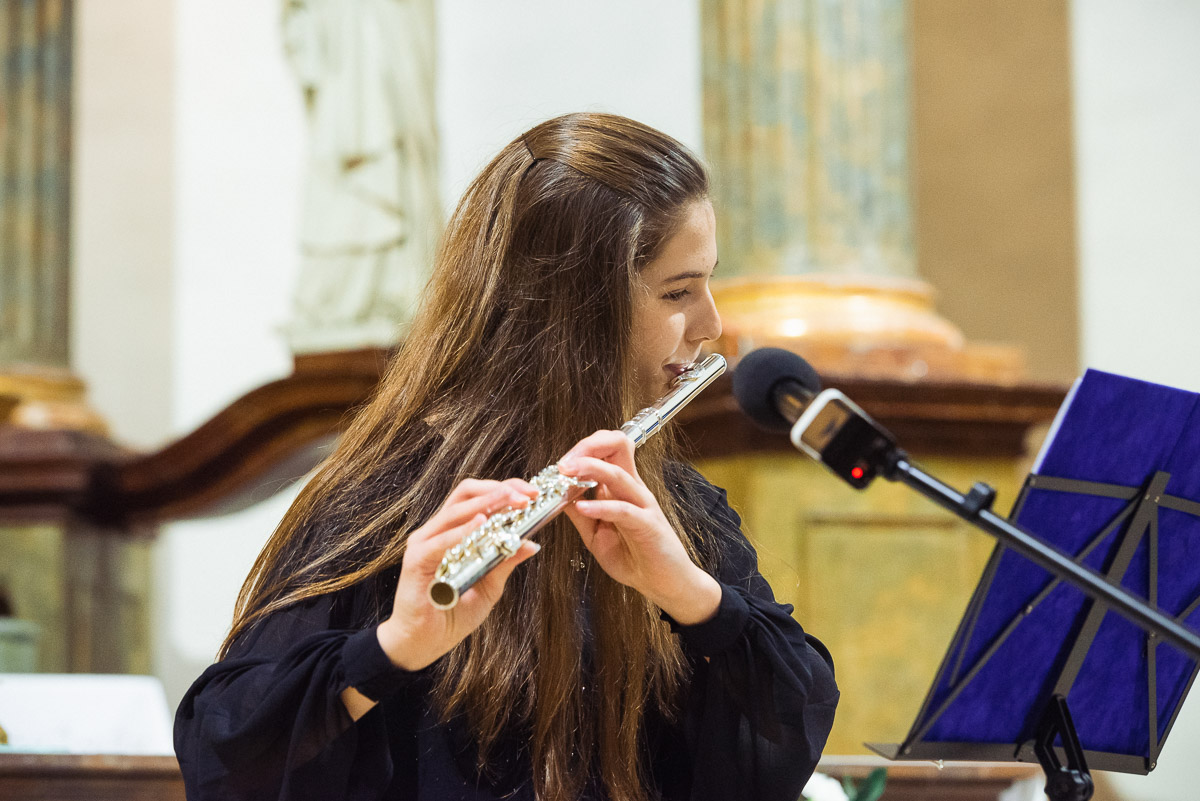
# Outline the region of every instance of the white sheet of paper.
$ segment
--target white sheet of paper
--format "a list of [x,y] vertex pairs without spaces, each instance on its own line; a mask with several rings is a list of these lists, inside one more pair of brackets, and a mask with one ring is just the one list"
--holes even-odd
[[0,750],[23,752],[88,754],[173,755],[171,719],[161,681],[151,676],[71,674],[0,674],[0,724],[8,734],[9,743]]

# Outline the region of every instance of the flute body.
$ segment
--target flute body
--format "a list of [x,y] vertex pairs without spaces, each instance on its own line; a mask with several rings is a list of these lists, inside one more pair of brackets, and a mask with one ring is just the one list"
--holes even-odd
[[[429,587],[429,599],[439,609],[453,609],[463,593],[504,560],[515,554],[523,540],[536,532],[597,483],[562,475],[555,465],[550,465],[529,481],[539,492],[524,509],[507,509],[493,514],[483,524],[446,552]],[[719,354],[713,354],[696,363],[676,378],[667,394],[653,405],[640,411],[620,428],[637,447],[660,429],[681,409],[726,370],[726,362]]]

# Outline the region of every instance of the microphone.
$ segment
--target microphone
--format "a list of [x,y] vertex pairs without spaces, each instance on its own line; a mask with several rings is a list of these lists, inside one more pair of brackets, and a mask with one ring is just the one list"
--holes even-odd
[[893,436],[836,388],[822,391],[820,380],[815,370],[799,355],[777,348],[761,348],[749,353],[738,362],[733,377],[733,394],[740,408],[756,424],[769,431],[790,431],[790,438],[795,447],[823,464],[835,474],[856,488],[865,488],[879,473],[887,476],[898,460],[906,458]]
[[783,349],[766,347],[754,350],[739,360],[732,378],[732,390],[739,407],[756,425],[765,430],[775,432],[789,431],[807,405],[822,388],[821,381],[815,369],[799,355]]

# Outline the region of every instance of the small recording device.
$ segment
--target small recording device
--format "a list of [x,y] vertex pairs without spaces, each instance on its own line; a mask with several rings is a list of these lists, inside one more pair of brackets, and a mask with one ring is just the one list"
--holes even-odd
[[857,489],[866,488],[897,451],[895,438],[840,391],[828,388],[816,395],[807,406],[791,428],[790,438],[795,447],[823,464],[834,473]]

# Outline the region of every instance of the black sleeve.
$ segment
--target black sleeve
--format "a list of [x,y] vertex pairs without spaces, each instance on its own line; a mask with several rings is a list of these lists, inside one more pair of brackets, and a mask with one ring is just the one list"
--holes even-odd
[[175,746],[190,801],[209,799],[365,799],[382,797],[392,778],[392,762],[384,723],[378,705],[354,723],[341,700],[340,693],[351,685],[373,700],[408,691],[422,674],[395,669],[380,646],[374,629],[354,630],[330,628],[333,597],[325,596],[272,615],[236,642],[227,658],[209,667],[188,690],[177,712],[174,731]]
[[727,503],[724,491],[711,486],[693,470],[689,479],[691,502],[701,502],[721,555],[714,575],[722,585],[722,599],[714,619],[687,627],[667,619],[682,638],[684,649],[694,666],[693,680],[685,708],[685,727],[693,764],[690,784],[692,801],[713,800],[795,801],[815,769],[832,726],[838,695],[830,653],[791,616],[793,607],[775,602],[772,590],[757,568],[757,554],[742,533],[740,519]]

